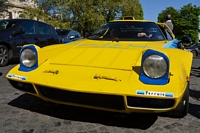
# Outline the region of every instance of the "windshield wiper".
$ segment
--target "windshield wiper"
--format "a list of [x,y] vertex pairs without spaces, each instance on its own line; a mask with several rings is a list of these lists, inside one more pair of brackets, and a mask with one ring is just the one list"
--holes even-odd
[[117,41],[115,42],[119,42],[119,38],[117,37],[113,37],[112,40],[112,42]]

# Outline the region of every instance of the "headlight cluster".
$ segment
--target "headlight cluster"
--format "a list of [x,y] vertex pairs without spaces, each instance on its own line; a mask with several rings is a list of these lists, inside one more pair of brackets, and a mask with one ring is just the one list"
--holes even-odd
[[154,55],[150,55],[148,56],[144,59],[142,68],[145,75],[151,78],[158,78],[163,77],[166,73],[168,69],[168,65],[165,59],[163,59],[165,58],[159,55],[153,54]]
[[36,57],[37,59],[36,54],[32,49],[27,49],[29,48],[25,49],[24,49],[21,54],[21,58],[20,56],[21,61],[24,66],[29,68],[34,66],[36,63],[36,59],[37,61]]

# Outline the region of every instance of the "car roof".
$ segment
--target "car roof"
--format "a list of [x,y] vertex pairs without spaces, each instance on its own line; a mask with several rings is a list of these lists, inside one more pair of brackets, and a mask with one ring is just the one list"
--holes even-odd
[[113,20],[108,22],[132,22],[130,21],[135,22],[152,22],[156,23],[154,21],[148,20]]
[[33,21],[42,22],[40,21],[39,21],[31,19],[4,19],[2,20],[7,20],[14,21],[12,20],[25,21]]
[[58,31],[73,31],[75,30],[63,29],[55,29]]
[[[50,24],[40,21],[31,19],[21,19],[17,18],[19,19],[3,19],[4,21],[8,20],[6,21],[20,21],[18,22],[25,21],[33,21],[43,23],[48,25],[51,26]],[[0,21],[2,21],[1,19]]]

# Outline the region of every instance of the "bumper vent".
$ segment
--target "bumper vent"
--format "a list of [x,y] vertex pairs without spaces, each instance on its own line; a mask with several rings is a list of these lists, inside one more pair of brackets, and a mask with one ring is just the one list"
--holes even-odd
[[40,93],[42,95],[47,98],[63,102],[78,104],[91,106],[105,108],[113,109],[118,110],[125,110],[124,100],[123,96],[109,95],[97,94],[87,93],[75,92],[58,89],[47,87],[37,85],[36,87]]
[[15,88],[22,91],[31,93],[36,94],[35,90],[32,84],[20,82],[11,80],[9,80],[10,84]]
[[128,106],[131,107],[147,108],[161,108],[159,109],[169,108],[173,107],[175,102],[173,99],[160,99],[150,98],[146,98],[132,97],[128,96],[127,99]]

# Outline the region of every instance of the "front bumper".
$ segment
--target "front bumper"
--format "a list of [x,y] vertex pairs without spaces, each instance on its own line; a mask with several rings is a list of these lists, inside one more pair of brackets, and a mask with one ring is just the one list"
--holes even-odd
[[175,108],[179,102],[181,98],[171,98],[153,97],[151,98],[143,96],[134,96],[126,95],[122,94],[122,95],[95,93],[78,92],[74,91],[65,90],[61,88],[57,88],[40,85],[32,84],[10,79],[8,79],[11,85],[15,88],[22,91],[35,96],[39,97],[44,100],[56,103],[83,107],[97,109],[115,112],[131,113],[134,112],[147,112],[152,113],[166,112],[171,110]]

